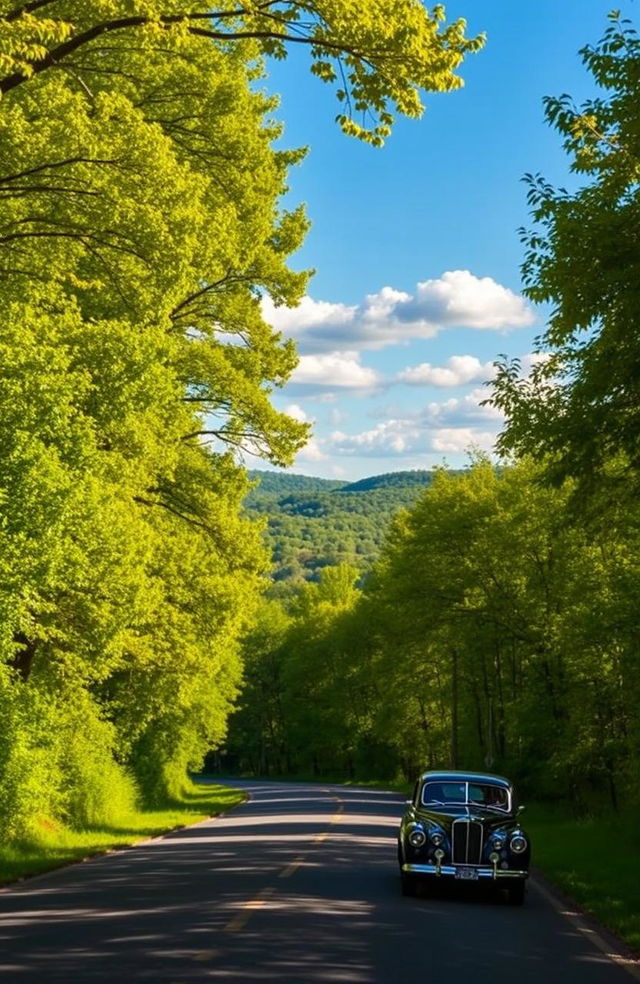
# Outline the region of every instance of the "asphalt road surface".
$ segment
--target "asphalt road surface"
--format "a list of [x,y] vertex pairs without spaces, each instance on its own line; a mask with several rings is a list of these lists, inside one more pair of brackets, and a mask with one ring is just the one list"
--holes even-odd
[[242,782],[251,799],[224,818],[208,821],[133,848],[64,869],[0,892],[0,980],[5,984],[95,984],[157,984],[199,984],[203,982],[350,982],[362,984],[627,984],[639,971],[609,958],[586,929],[565,917],[534,884],[523,907],[510,907],[500,895],[477,894],[477,886],[460,886],[465,892],[444,889],[429,897],[402,898],[395,854],[395,834],[404,803],[395,795],[378,791],[265,782]]

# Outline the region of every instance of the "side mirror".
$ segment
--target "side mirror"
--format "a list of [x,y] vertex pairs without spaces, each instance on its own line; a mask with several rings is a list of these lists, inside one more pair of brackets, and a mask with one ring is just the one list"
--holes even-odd
[[518,805],[517,813],[520,814],[525,811],[525,807],[524,805],[520,805],[519,807]]
[[408,805],[413,805],[413,799],[407,799],[406,801],[405,799],[405,804]]

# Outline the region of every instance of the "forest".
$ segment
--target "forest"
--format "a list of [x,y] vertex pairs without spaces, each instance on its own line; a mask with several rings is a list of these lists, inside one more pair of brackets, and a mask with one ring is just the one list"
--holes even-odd
[[499,466],[477,454],[463,472],[418,473],[348,484],[269,479],[256,489],[242,461],[246,454],[286,468],[309,438],[309,426],[277,410],[271,398],[297,366],[296,346],[264,322],[259,299],[267,292],[276,306],[296,307],[310,276],[288,265],[309,227],[304,207],[283,208],[289,170],[303,163],[304,148],[282,149],[276,99],[260,86],[266,59],[284,59],[291,44],[308,51],[310,73],[335,90],[339,129],[378,148],[385,142],[398,115],[414,119],[422,113],[421,93],[456,90],[460,64],[484,45],[438,5],[431,12],[418,0],[263,0],[218,6],[184,0],[0,0],[0,294],[0,824],[5,844],[39,836],[50,824],[107,824],[124,805],[152,805],[177,795],[213,749],[240,771],[392,779],[436,762],[508,772],[540,799],[559,791],[577,804],[636,800],[640,767],[638,569],[638,354],[640,42],[632,26],[613,15],[599,46],[583,50],[583,61],[603,95],[580,108],[567,97],[547,100],[546,112],[583,184],[572,193],[530,176],[531,229],[523,234],[526,296],[553,309],[531,374],[504,358],[487,400],[504,414]]
[[423,768],[443,765],[490,770],[518,776],[523,791],[540,799],[564,797],[579,809],[612,806],[635,796],[640,750],[636,596],[640,576],[638,515],[630,508],[586,526],[575,518],[575,484],[545,486],[541,467],[527,458],[498,472],[491,461],[479,457],[465,473],[438,472],[413,508],[397,515],[372,574],[358,587],[359,570],[344,564],[323,569],[318,582],[304,584],[286,599],[265,601],[246,646],[246,685],[239,710],[233,715],[228,750],[231,766],[266,774],[296,773],[347,778],[410,778]]
[[253,627],[270,566],[260,529],[242,507],[250,485],[241,457],[247,450],[272,465],[287,466],[307,439],[309,427],[274,409],[270,393],[283,385],[297,363],[295,347],[263,321],[259,299],[266,291],[276,305],[296,306],[309,277],[287,265],[309,226],[303,207],[283,208],[288,170],[302,162],[304,149],[275,146],[282,132],[275,98],[262,87],[266,59],[284,59],[291,44],[308,52],[308,70],[337,94],[337,125],[346,135],[379,147],[389,134],[397,113],[413,119],[422,113],[421,92],[453,90],[461,84],[456,69],[483,41],[466,37],[464,21],[446,22],[442,7],[431,12],[414,0],[371,2],[262,0],[214,7],[200,0],[0,0],[0,287],[3,315],[0,334],[0,820],[4,844],[37,837],[49,829],[111,823],[119,810],[176,798],[208,750],[221,744],[242,677],[243,637]]
[[363,578],[369,572],[380,552],[389,523],[398,510],[412,506],[423,488],[431,482],[434,473],[426,470],[413,470],[377,475],[351,483],[292,474],[257,471],[249,472],[249,477],[260,483],[248,493],[245,503],[249,515],[266,520],[266,546],[272,559],[271,576],[275,584],[269,589],[269,596],[286,595],[301,580],[317,581],[323,569],[341,564],[353,565]]

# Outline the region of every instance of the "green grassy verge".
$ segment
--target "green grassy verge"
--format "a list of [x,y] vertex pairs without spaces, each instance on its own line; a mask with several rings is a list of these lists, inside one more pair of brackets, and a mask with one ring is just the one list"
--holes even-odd
[[610,816],[579,821],[558,810],[545,806],[528,806],[522,818],[523,825],[530,835],[533,847],[533,864],[553,883],[635,950],[640,950],[640,829],[636,817]]
[[25,841],[0,845],[0,884],[5,884],[23,877],[43,872],[94,855],[120,848],[179,827],[192,824],[227,810],[245,799],[242,791],[220,785],[191,783],[179,799],[168,802],[161,808],[152,810],[131,810],[119,817],[118,822],[105,826],[93,826],[83,830],[77,830],[44,819],[36,832]]

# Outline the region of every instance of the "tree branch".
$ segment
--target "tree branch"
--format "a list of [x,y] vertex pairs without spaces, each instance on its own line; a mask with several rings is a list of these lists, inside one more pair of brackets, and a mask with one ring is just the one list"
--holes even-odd
[[[128,29],[142,27],[151,23],[150,18],[142,16],[131,16],[103,22],[92,27],[62,43],[52,50],[42,59],[32,62],[32,72],[29,76],[16,72],[0,80],[0,93],[7,93],[34,76],[59,63],[70,54],[97,38],[106,34]],[[221,41],[231,41],[247,39],[266,40],[305,44],[336,52],[347,52],[365,60],[363,54],[352,48],[311,35],[303,36],[276,31],[262,30],[225,32],[189,26],[188,31],[193,35]],[[240,17],[247,14],[255,14],[255,10],[242,9],[230,11],[168,15],[159,18],[159,22],[166,27],[188,21],[218,21]],[[265,11],[279,0],[269,0],[259,7],[260,12]],[[288,22],[277,20],[284,25]]]
[[79,163],[116,165],[121,162],[116,159],[97,159],[78,156],[60,161],[39,165],[29,169],[7,176],[0,176],[0,184],[17,180],[45,170],[54,169]]
[[18,8],[16,8],[4,16],[2,19],[9,22],[17,19],[26,13],[32,13],[37,10],[46,6],[49,6],[59,1],[57,0],[34,0]]
[[215,289],[228,281],[231,277],[231,270],[226,275],[219,280],[206,286],[190,295],[177,305],[170,313],[170,318],[174,320],[180,311],[189,306],[202,296]]

